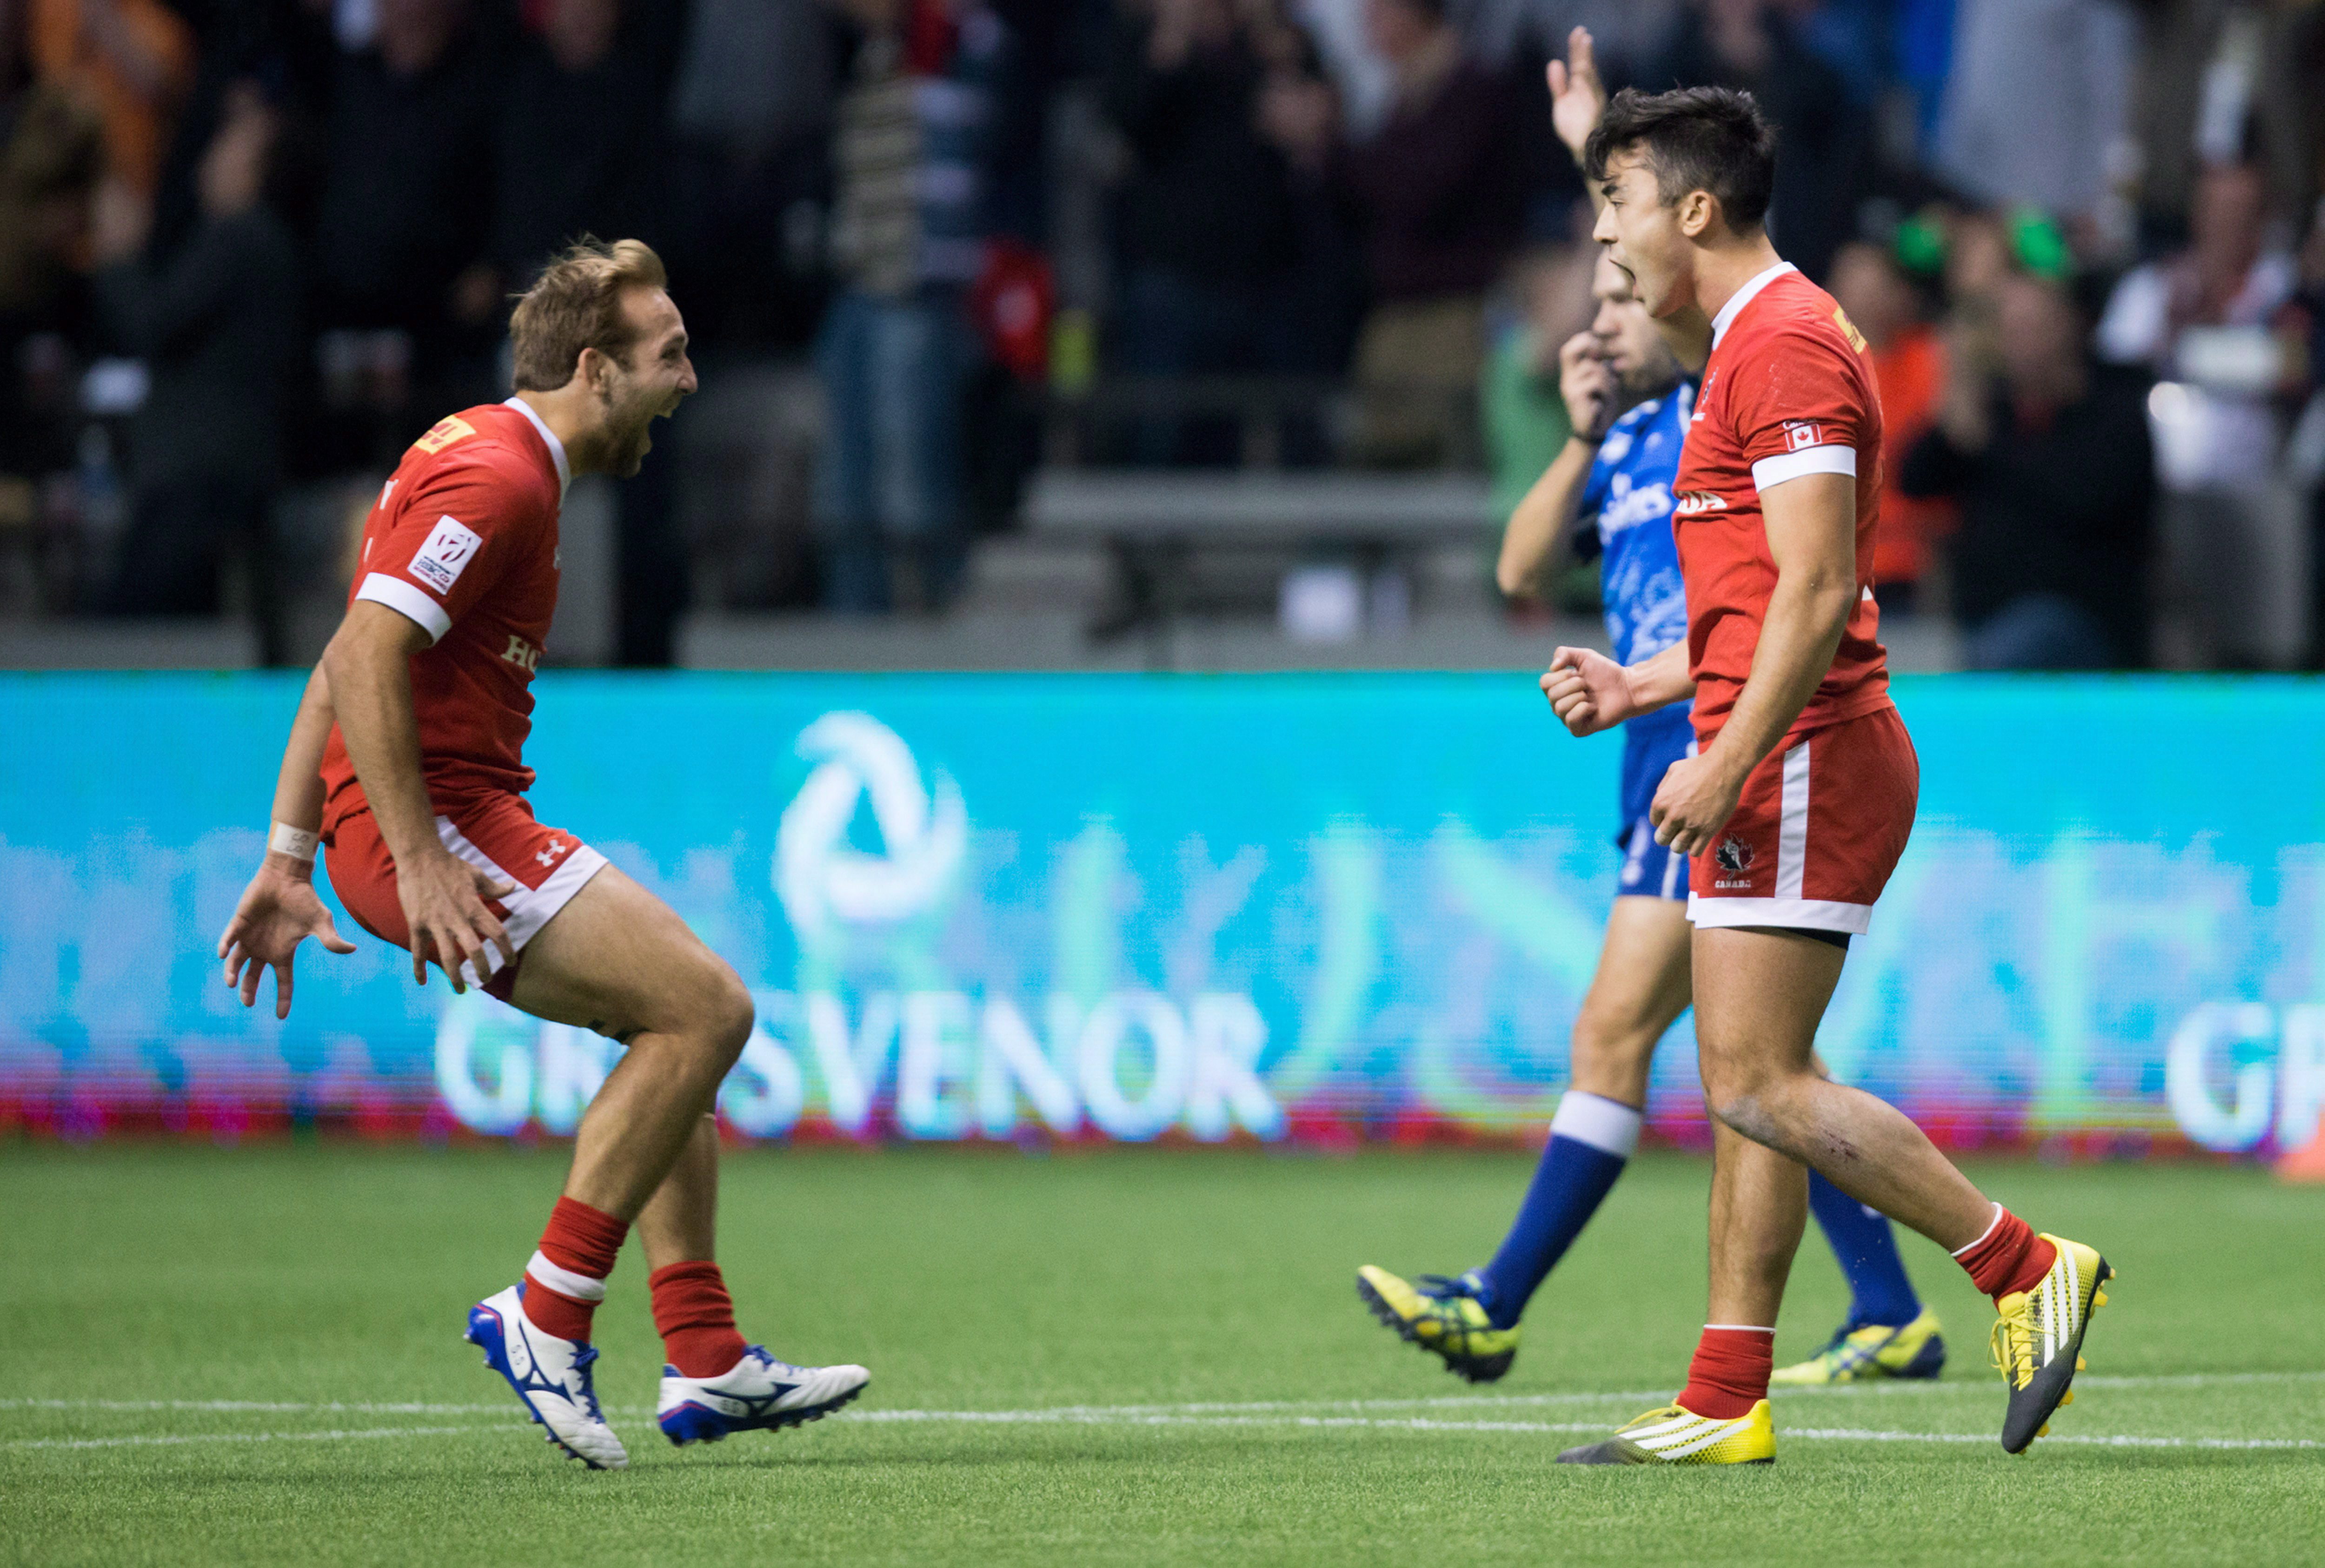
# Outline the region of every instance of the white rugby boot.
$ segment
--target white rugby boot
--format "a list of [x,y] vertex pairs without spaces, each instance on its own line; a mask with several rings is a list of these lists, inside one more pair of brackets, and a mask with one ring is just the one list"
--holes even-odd
[[627,1466],[626,1450],[605,1421],[594,1389],[590,1368],[599,1353],[593,1345],[549,1334],[523,1314],[522,1282],[480,1302],[469,1310],[465,1340],[484,1349],[486,1364],[505,1379],[535,1422],[545,1426],[547,1441],[592,1469],[619,1470]]
[[735,1432],[781,1429],[817,1420],[855,1399],[868,1384],[869,1372],[861,1366],[801,1367],[782,1362],[760,1346],[751,1345],[734,1368],[714,1379],[690,1379],[666,1364],[660,1388],[657,1421],[672,1444],[720,1440]]

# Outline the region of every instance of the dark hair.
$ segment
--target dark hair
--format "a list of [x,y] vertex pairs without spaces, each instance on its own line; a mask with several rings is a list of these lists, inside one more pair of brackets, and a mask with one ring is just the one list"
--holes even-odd
[[1607,162],[1614,153],[1638,147],[1655,178],[1659,198],[1667,206],[1700,189],[1718,199],[1728,226],[1740,232],[1761,224],[1769,205],[1774,179],[1776,131],[1748,91],[1700,86],[1650,95],[1627,88],[1615,95],[1585,145],[1584,171],[1594,184],[1606,179]]

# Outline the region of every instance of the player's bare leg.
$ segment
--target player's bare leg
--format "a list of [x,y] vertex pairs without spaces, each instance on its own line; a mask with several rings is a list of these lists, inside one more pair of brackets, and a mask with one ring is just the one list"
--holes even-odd
[[564,1195],[626,1222],[636,1218],[680,1158],[749,1036],[754,1007],[739,978],[667,906],[615,867],[607,866],[537,934],[526,949],[511,1001],[536,1017],[591,1028],[628,1046],[581,1121]]
[[1709,1287],[1707,1322],[1731,1326],[1766,1326],[1773,1330],[1807,1217],[1807,1171],[1801,1164],[1715,1121],[1713,1179],[1709,1203]]
[[511,1001],[537,1017],[592,1028],[628,1046],[583,1117],[566,1186],[526,1274],[519,1305],[496,1298],[479,1308],[492,1317],[478,1342],[505,1351],[505,1324],[513,1305],[528,1323],[567,1344],[585,1344],[596,1304],[634,1220],[648,1252],[654,1313],[667,1356],[659,1406],[661,1426],[674,1443],[719,1439],[735,1431],[788,1426],[816,1419],[854,1398],[869,1380],[861,1366],[792,1367],[742,1339],[715,1255],[718,1146],[711,1109],[719,1084],[749,1038],[753,1003],[739,979],[668,907],[616,868],[607,865],[542,929],[526,947]]
[[690,1261],[715,1261],[719,1145],[714,1116],[701,1117],[675,1165],[638,1216],[635,1228],[653,1270]]
[[1639,1110],[1644,1109],[1653,1052],[1659,1041],[1691,1003],[1690,927],[1683,901],[1627,895],[1614,899],[1599,961],[1579,1012],[1571,1036],[1571,1087]]
[[1530,1298],[1601,1202],[1626,1164],[1640,1126],[1653,1049],[1690,1001],[1689,927],[1682,901],[1646,895],[1616,898],[1597,969],[1572,1029],[1570,1087],[1552,1121],[1552,1135],[1514,1225],[1490,1263],[1456,1277],[1426,1274],[1413,1282],[1372,1263],[1358,1269],[1357,1293],[1376,1318],[1405,1340],[1438,1355],[1453,1372],[1473,1382],[1496,1380],[1507,1371],[1516,1351],[1519,1320]]
[[1700,927],[1693,941],[1699,1047],[1708,1101],[1722,1129],[1711,1217],[1710,1315],[1679,1407],[1721,1422],[1764,1421],[1774,1327],[1790,1261],[1804,1226],[1806,1189],[1801,1166],[1813,1167],[1833,1185],[1944,1245],[1998,1302],[1997,1353],[2012,1394],[2003,1444],[2016,1453],[2039,1435],[2052,1408],[2066,1401],[2085,1323],[2109,1270],[2093,1249],[2042,1236],[1978,1192],[1908,1119],[1878,1099],[1826,1080],[1815,1065],[1813,1037],[1841,970],[1846,950],[1791,931]]
[[1978,1240],[1993,1221],[1994,1206],[1903,1113],[1868,1093],[1830,1082],[1817,1071],[1813,1035],[1843,966],[1843,949],[1796,934],[1732,927],[1698,929],[1693,945],[1699,1052],[1709,1105],[1722,1124],[1819,1172],[1843,1192],[1955,1251]]

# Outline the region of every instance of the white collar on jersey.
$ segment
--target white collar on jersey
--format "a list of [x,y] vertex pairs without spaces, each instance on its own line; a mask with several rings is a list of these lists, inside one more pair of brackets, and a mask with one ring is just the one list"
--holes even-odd
[[535,410],[519,396],[511,396],[505,403],[523,413],[538,431],[551,455],[560,481],[560,503],[570,482],[570,462],[564,446]]
[[1712,320],[1712,346],[1716,348],[1725,333],[1743,309],[1757,293],[1781,275],[1797,270],[1792,263],[1782,262],[1758,273],[1743,284],[1720,309]]

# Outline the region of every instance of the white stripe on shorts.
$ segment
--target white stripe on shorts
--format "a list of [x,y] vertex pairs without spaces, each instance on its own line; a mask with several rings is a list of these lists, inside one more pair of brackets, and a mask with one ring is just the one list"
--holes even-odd
[[[502,922],[513,950],[521,954],[529,941],[607,863],[600,853],[577,840],[560,865],[538,888],[531,888],[500,866],[463,835],[449,817],[435,818],[440,839],[458,858],[513,886],[513,892],[498,900],[507,912]],[[485,955],[488,974],[503,966],[498,948],[487,944]],[[463,982],[481,988],[485,982],[476,976],[473,964],[463,964]]]
[[1782,899],[1801,899],[1803,896],[1803,881],[1810,805],[1811,742],[1805,739],[1783,755],[1782,770],[1781,810],[1774,897]]

